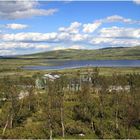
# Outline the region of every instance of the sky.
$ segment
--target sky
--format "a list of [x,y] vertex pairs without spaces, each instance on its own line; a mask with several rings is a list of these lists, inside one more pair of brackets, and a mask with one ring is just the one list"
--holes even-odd
[[140,45],[140,0],[122,1],[52,1],[22,0],[15,0],[11,1],[0,1],[0,55],[12,55],[27,54],[46,51],[64,49],[96,49],[108,47],[131,47],[135,46]]

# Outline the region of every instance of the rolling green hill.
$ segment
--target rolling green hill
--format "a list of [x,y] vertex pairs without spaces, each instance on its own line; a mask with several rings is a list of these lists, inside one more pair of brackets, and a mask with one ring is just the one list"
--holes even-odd
[[30,58],[47,59],[65,59],[82,60],[87,60],[91,59],[96,60],[111,59],[109,60],[118,59],[140,59],[140,46],[135,46],[137,47],[124,47],[108,48],[93,50],[82,50],[72,49],[60,50],[45,52],[28,55],[25,55],[19,58]]

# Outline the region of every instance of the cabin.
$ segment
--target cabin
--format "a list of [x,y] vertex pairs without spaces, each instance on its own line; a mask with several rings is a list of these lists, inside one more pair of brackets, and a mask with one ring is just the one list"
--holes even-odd
[[90,82],[91,84],[92,81],[91,74],[83,73],[81,74],[80,75],[80,82]]
[[80,84],[80,80],[76,79],[72,79],[70,80],[69,81],[69,82],[67,86],[67,89],[70,91],[79,91],[81,89]]
[[87,73],[89,74],[85,73],[81,73],[79,76],[79,78],[72,78],[70,79],[67,87],[69,91],[80,91],[82,87],[82,84],[85,83],[92,84],[92,81],[91,74]]
[[35,85],[37,89],[43,89],[45,84],[44,80],[41,78],[37,78],[35,82]]
[[108,88],[108,91],[111,92],[121,92],[125,91],[126,92],[130,92],[130,86],[128,85],[123,86],[119,85],[118,86],[112,85],[111,84]]
[[60,78],[60,75],[55,75],[49,74],[45,74],[42,78],[45,80],[53,81]]
[[55,80],[60,78],[60,75],[52,74],[45,74],[42,76],[37,78],[35,82],[36,88],[39,89],[45,89],[45,87],[47,83],[47,81],[53,81],[51,82],[55,81]]

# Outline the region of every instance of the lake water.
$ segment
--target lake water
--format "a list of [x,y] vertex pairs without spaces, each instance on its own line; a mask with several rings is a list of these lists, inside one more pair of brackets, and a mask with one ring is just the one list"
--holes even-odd
[[88,67],[140,67],[140,60],[70,60],[62,61],[54,60],[52,61],[47,61],[46,63],[48,62],[52,65],[50,66],[25,66],[24,69],[31,70],[52,70],[69,69],[75,68]]

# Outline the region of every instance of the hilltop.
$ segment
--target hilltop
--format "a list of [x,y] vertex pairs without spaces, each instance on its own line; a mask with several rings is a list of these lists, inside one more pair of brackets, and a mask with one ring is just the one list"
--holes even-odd
[[135,46],[137,47],[123,47],[107,48],[92,50],[84,50],[78,49],[80,50],[75,49],[71,49],[59,50],[44,52],[33,54],[28,55],[20,56],[20,58],[25,58],[48,59],[63,59],[80,60],[87,60],[91,59],[96,60],[111,59],[109,60],[122,59],[140,59],[140,46]]

